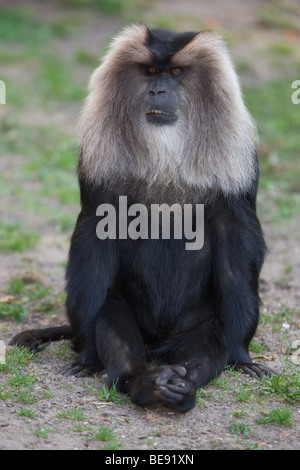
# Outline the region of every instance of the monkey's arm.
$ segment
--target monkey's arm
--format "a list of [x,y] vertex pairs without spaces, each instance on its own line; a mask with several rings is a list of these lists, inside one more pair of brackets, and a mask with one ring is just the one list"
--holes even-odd
[[118,245],[116,240],[99,240],[96,234],[96,228],[97,220],[93,210],[86,214],[83,210],[79,216],[75,230],[72,237],[68,263],[66,271],[66,284],[67,298],[66,302],[67,314],[71,324],[74,333],[75,348],[80,354],[77,362],[84,367],[94,366],[99,362],[95,338],[95,327],[100,310],[106,298],[108,291],[114,284],[118,268]]
[[259,313],[259,294],[258,290],[259,276],[266,249],[260,225],[255,213],[255,204],[246,198],[240,197],[225,203],[220,209],[215,220],[214,234],[215,238],[214,243],[215,249],[213,255],[214,285],[215,295],[217,299],[219,316],[222,324],[228,353],[228,364],[233,365],[251,375],[263,375],[271,372],[265,367],[252,363],[248,350],[250,342],[255,332],[258,323]]

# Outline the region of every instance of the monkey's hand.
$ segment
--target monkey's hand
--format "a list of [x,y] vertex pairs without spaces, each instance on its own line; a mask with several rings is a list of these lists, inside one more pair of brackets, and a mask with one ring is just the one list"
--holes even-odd
[[148,370],[140,375],[135,377],[128,387],[131,399],[135,403],[144,406],[158,402],[163,404],[168,407],[181,412],[187,412],[195,405],[196,397],[196,388],[194,384],[186,375],[186,369],[182,366],[174,365],[163,366]]

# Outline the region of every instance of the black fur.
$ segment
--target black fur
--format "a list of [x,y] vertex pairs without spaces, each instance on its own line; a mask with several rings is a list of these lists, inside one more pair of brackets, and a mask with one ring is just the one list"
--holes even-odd
[[[144,406],[159,401],[179,411],[187,411],[194,405],[196,389],[206,384],[228,364],[240,367],[249,373],[264,374],[268,369],[251,363],[248,351],[248,345],[255,332],[259,314],[258,279],[265,252],[265,244],[255,210],[256,180],[251,191],[244,195],[226,197],[221,194],[213,200],[207,195],[197,195],[197,202],[209,201],[205,204],[205,240],[203,248],[198,251],[186,251],[184,240],[99,240],[96,235],[96,207],[103,202],[109,202],[116,206],[119,194],[127,194],[129,205],[140,201],[140,195],[133,181],[113,186],[108,189],[104,184],[92,189],[81,180],[82,209],[72,239],[67,270],[67,311],[74,337],[76,349],[79,353],[77,364],[67,370],[67,374],[106,368],[110,387],[116,381],[120,390],[128,393],[134,403]],[[147,362],[150,358],[169,365],[150,366]],[[151,196],[158,202],[159,193],[156,187],[157,193]],[[19,336],[18,345],[23,340]]]

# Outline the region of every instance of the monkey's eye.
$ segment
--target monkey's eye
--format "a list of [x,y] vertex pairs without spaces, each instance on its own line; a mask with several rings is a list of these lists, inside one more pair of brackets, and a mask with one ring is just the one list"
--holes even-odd
[[175,67],[170,70],[170,71],[172,75],[178,76],[182,74],[183,73],[183,69],[179,67]]
[[157,68],[155,67],[150,67],[152,66],[148,67],[148,73],[151,74],[155,74],[159,72]]

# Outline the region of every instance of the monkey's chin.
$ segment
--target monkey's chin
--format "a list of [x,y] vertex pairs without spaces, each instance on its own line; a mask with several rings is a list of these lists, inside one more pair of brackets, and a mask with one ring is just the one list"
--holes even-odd
[[176,115],[163,113],[159,113],[151,112],[152,113],[147,113],[146,116],[147,122],[158,126],[170,125],[174,124],[177,120],[178,118]]

